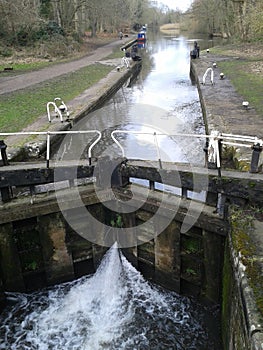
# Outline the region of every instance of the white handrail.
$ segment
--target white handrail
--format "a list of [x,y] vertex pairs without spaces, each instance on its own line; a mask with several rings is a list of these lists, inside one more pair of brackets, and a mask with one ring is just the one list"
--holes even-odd
[[[100,140],[102,136],[101,132],[97,130],[90,130],[86,131],[63,131],[51,132],[47,132],[47,150],[50,149],[50,135],[54,135],[59,134],[57,135],[68,134],[84,134],[93,133],[97,133],[98,135],[97,139],[89,146],[88,151],[89,165],[91,165],[91,152],[93,148]],[[49,155],[47,151],[47,155],[46,158],[48,166],[49,166],[50,154]]]
[[[209,139],[209,146],[210,150],[209,155],[211,162],[215,163],[219,169],[221,165],[219,147],[219,142],[222,144],[235,145],[241,147],[251,148],[254,144],[258,144],[263,145],[263,141],[256,137],[239,135],[227,134],[222,134],[217,131],[212,131],[210,135],[202,134],[182,134],[178,133],[174,134],[169,134],[153,132],[143,132],[130,130],[118,130],[120,129],[112,131],[111,136],[113,140],[121,150],[123,158],[125,155],[125,151],[123,147],[117,139],[115,134],[120,133],[126,134],[147,135],[152,135],[154,139],[154,142],[156,146],[158,159],[161,166],[161,158],[158,146],[157,136],[161,136],[176,137],[174,136],[197,138],[202,138]],[[240,141],[241,143],[225,141],[224,140]],[[250,145],[246,144],[250,142]]]
[[203,79],[203,85],[205,85],[206,78],[209,72],[211,72],[211,76],[210,79],[212,86],[214,82],[214,73],[212,68],[210,68],[212,67],[208,68],[204,74]]
[[91,157],[92,153],[91,153],[93,148],[100,140],[102,136],[101,132],[97,130],[81,130],[75,131],[71,130],[69,131],[56,131],[36,132],[14,132],[0,133],[0,136],[9,136],[30,135],[46,135],[47,137],[47,148],[46,155],[47,167],[49,167],[51,143],[50,142],[50,136],[52,135],[56,135],[79,134],[83,134],[96,133],[99,135],[98,136],[94,142],[90,145],[88,149],[89,165],[91,165]]
[[57,105],[57,102],[55,101],[61,101],[59,106],[57,106],[60,111],[62,113],[66,113],[66,116],[69,117],[69,115],[68,108],[64,102],[60,97],[56,97],[54,100],[55,104]]
[[[216,164],[220,166],[219,152],[219,148],[218,143],[236,146],[241,147],[252,148],[252,146],[259,144],[261,147],[263,144],[263,140],[256,137],[250,136],[239,135],[219,133],[218,131],[212,131],[210,135],[202,134],[180,134],[182,133],[169,134],[154,132],[145,132],[130,130],[122,130],[118,129],[111,132],[111,137],[120,149],[124,158],[125,156],[125,151],[123,147],[114,134],[121,133],[125,134],[146,135],[152,135],[156,147],[157,155],[161,166],[161,157],[159,148],[158,143],[157,136],[175,137],[176,136],[182,137],[199,138],[205,138],[206,140],[210,140],[209,144],[211,157]],[[0,136],[8,136],[31,135],[47,135],[47,160],[49,163],[50,151],[50,135],[75,134],[80,134],[97,133],[98,135],[97,139],[90,145],[88,151],[89,163],[91,166],[91,156],[93,147],[99,142],[102,136],[101,132],[97,130],[84,130],[75,131],[72,130],[68,131],[52,131],[36,132],[32,131],[26,132],[9,132],[1,133],[0,131]]]
[[49,122],[51,122],[50,106],[50,105],[54,107],[55,113],[57,113],[59,115],[61,123],[62,121],[63,123],[63,118],[62,114],[60,110],[57,106],[56,103],[51,101],[52,102],[48,102],[46,106],[48,118]]
[[222,141],[221,143],[225,145],[236,146],[248,148],[251,148],[251,145],[247,145],[239,143],[231,142]]

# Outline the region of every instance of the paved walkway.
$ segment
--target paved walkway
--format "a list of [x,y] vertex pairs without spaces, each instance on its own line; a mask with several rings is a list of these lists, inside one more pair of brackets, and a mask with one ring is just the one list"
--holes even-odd
[[0,94],[3,94],[13,92],[17,90],[23,89],[33,85],[41,83],[45,81],[71,72],[82,68],[102,59],[111,54],[114,48],[119,46],[121,48],[124,43],[132,40],[132,38],[125,38],[125,39],[112,42],[97,49],[91,54],[76,60],[70,62],[62,63],[54,65],[35,71],[18,75],[3,77],[0,76]]
[[[238,94],[227,76],[222,79],[220,77],[221,69],[217,67],[213,67],[213,62],[220,66],[220,61],[237,59],[235,57],[227,56],[221,56],[208,53],[200,55],[200,59],[193,59],[191,63],[197,82],[200,98],[203,108],[203,112],[204,118],[207,124],[207,133],[209,134],[214,130],[222,133],[256,137],[262,140],[263,138],[263,118],[254,108],[252,102],[247,109],[242,105],[244,98]],[[238,152],[234,155],[238,160],[251,159],[252,149],[243,147],[236,147]],[[211,75],[209,71],[204,85],[203,82],[203,76],[208,68],[212,68],[214,75],[214,83],[212,84],[210,79]],[[263,164],[263,152],[261,152],[259,164]]]
[[[120,80],[125,78],[127,71],[126,67],[118,71],[114,68],[121,63],[121,58],[115,59],[101,60],[111,54],[114,48],[119,46],[121,48],[124,44],[133,40],[133,38],[126,38],[122,41],[118,40],[97,49],[92,54],[68,63],[59,64],[36,71],[9,77],[0,77],[0,94],[4,94],[10,92],[14,92],[40,83],[52,78],[74,71],[91,64],[99,60],[103,64],[108,64],[114,67],[110,73],[98,82],[67,103],[70,113],[70,117],[73,123],[83,115],[93,110],[97,106],[98,102],[112,90],[113,85],[117,85]],[[18,135],[14,136],[9,136],[4,139],[7,146],[8,159],[24,161],[29,157],[37,157],[42,148],[44,147],[46,138],[40,137],[35,138],[30,142],[27,135]],[[69,130],[71,123],[61,123],[58,118],[52,118],[52,122],[48,124],[47,116],[43,115],[38,117],[35,122],[27,126],[21,131],[28,132],[40,130],[43,131],[50,131]]]
[[[220,56],[209,53],[200,55],[200,59],[192,60],[192,64],[194,68],[195,73],[198,78],[197,84],[200,92],[201,101],[205,109],[204,114],[208,125],[209,133],[213,130],[217,130],[224,133],[232,133],[238,135],[243,135],[256,136],[263,139],[263,119],[253,107],[253,103],[250,103],[249,108],[244,108],[242,104],[244,100],[244,98],[238,94],[227,76],[222,79],[220,77],[220,67],[213,68],[213,62],[220,66],[220,61],[231,60],[236,58],[229,56]],[[208,68],[212,68],[214,75],[214,83],[212,86],[210,79],[211,74],[209,72],[206,79],[205,84],[203,84],[203,76]]]

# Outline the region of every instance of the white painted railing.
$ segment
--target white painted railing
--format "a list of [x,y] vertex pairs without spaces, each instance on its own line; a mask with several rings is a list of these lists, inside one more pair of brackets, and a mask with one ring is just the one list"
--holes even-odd
[[210,79],[212,86],[214,83],[214,73],[212,68],[208,68],[204,74],[203,77],[203,85],[205,85],[207,76],[210,71],[211,77],[210,75]]
[[[46,106],[48,120],[51,124],[51,114],[50,110],[51,106],[54,108],[54,111],[57,116],[59,116],[61,122],[63,123],[64,121],[64,115],[67,119],[69,117],[69,113],[68,108],[64,102],[60,97],[56,97],[53,101],[48,102]],[[57,106],[57,102],[60,102],[59,106],[58,104]]]
[[181,133],[171,135],[162,133],[150,132],[146,133],[144,132],[124,130],[114,130],[111,134],[113,141],[117,144],[121,151],[124,158],[125,156],[125,151],[123,147],[117,139],[115,134],[125,134],[148,135],[152,135],[154,143],[156,148],[157,158],[160,164],[160,168],[162,168],[161,163],[161,159],[157,136],[177,137],[175,136],[194,138],[203,138],[208,141],[207,150],[208,162],[214,163],[218,169],[221,167],[220,152],[220,144],[231,145],[238,147],[243,147],[253,149],[253,146],[258,145],[261,147],[263,146],[263,140],[256,137],[239,135],[220,133],[217,131],[212,131],[210,135],[202,134],[185,134]]
[[77,134],[90,134],[94,133],[98,135],[98,136],[94,142],[89,146],[88,151],[89,165],[91,165],[92,150],[95,145],[100,141],[101,137],[101,132],[97,130],[93,130],[77,131],[69,130],[71,131],[57,131],[37,132],[26,132],[6,133],[0,133],[0,136],[9,136],[30,135],[37,135],[35,136],[41,135],[45,135],[47,138],[47,146],[46,155],[47,167],[49,167],[50,156],[51,148],[51,139],[50,139],[52,135],[68,135],[68,134],[72,135]]
[[[154,132],[144,132],[128,130],[119,130],[119,129],[112,131],[111,136],[112,139],[120,149],[123,157],[125,157],[125,150],[117,138],[117,134],[151,135],[153,138],[153,142],[155,145],[157,158],[162,169],[162,163],[160,150],[158,142],[158,136],[174,137],[197,138],[201,139],[202,138],[206,140],[208,161],[215,164],[215,165],[219,170],[221,166],[220,153],[220,145],[232,145],[232,146],[249,148],[253,150],[257,147],[262,149],[263,145],[263,140],[256,137],[249,136],[220,133],[217,131],[212,131],[210,135],[202,134],[188,134],[180,133],[169,135],[169,134]],[[98,135],[95,141],[89,146],[88,151],[89,165],[91,165],[92,148],[101,140],[102,135],[100,131],[96,130],[75,131],[72,130],[68,131],[57,131],[33,132],[0,133],[0,137],[27,135],[45,135],[47,138],[47,143],[46,156],[47,166],[49,167],[51,148],[51,135],[84,134],[90,134],[94,133]]]

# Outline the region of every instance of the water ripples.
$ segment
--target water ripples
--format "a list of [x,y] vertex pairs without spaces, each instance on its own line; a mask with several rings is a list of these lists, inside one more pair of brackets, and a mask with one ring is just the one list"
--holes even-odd
[[97,272],[92,276],[85,277],[73,282],[60,285],[46,291],[31,294],[9,293],[8,296],[10,304],[2,316],[0,329],[1,341],[0,349],[11,350],[36,350],[104,350],[142,350],[146,349],[163,350],[175,349],[180,350],[195,350],[216,349],[215,345],[204,325],[206,310],[195,302],[195,304],[188,298],[180,296],[175,293],[166,291],[147,282],[142,276],[126,259],[117,248],[112,247],[105,256]]

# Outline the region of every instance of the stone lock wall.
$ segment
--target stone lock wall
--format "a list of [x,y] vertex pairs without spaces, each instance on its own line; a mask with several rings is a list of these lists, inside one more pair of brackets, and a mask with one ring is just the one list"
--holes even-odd
[[[181,233],[181,222],[173,220],[167,228],[159,235],[150,241],[141,244],[137,246],[136,256],[139,268],[146,277],[153,280],[164,287],[184,294],[195,295],[210,301],[214,303],[218,303],[220,299],[223,259],[223,254],[225,237],[205,230],[198,227],[194,227],[184,234]],[[141,212],[137,215],[141,217],[146,215]],[[141,239],[142,241],[144,236],[142,233]]]
[[[249,259],[255,259],[252,265],[252,271],[248,266],[244,265],[245,261],[241,251],[233,243],[233,231],[229,236],[225,250],[223,277],[222,306],[222,336],[224,343],[224,350],[263,350],[263,328],[262,303],[259,296],[262,295],[262,285],[260,282],[260,275],[252,277],[251,272],[257,271],[257,257],[250,256]],[[235,234],[240,235],[237,231]]]
[[[2,289],[6,291],[28,291],[73,279],[85,274],[94,272],[107,248],[103,247],[103,240],[100,246],[92,243],[79,235],[69,226],[60,212],[53,213],[29,218],[0,225],[0,261]],[[221,282],[222,250],[224,243],[224,236],[216,234],[200,227],[194,227],[185,234],[180,233],[181,225],[179,221],[173,220],[165,230],[157,236],[158,228],[150,225],[146,232],[140,228],[140,224],[147,220],[153,214],[142,208],[135,213],[122,218],[123,223],[129,226],[136,226],[139,246],[123,249],[125,253],[134,265],[148,277],[167,288],[180,292],[203,296],[211,301],[218,302]],[[101,222],[111,222],[110,215],[103,205],[99,204],[89,205],[89,211]],[[83,225],[87,226],[80,216],[78,208],[72,208],[67,211],[77,224],[77,231],[81,232]],[[95,230],[89,224],[89,230]],[[101,240],[104,236],[101,231]],[[150,241],[147,237],[153,237]]]
[[39,216],[0,225],[0,269],[1,273],[0,296],[1,301],[1,291],[30,291],[50,285],[71,280],[84,274],[94,272],[105,250],[92,244],[77,234],[68,226],[60,212]]

